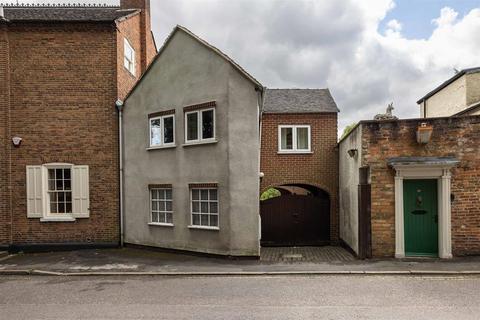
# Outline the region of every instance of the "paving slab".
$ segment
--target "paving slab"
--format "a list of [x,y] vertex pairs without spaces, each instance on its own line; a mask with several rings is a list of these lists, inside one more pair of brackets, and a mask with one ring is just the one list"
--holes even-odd
[[236,260],[219,257],[209,257],[184,254],[168,253],[135,248],[83,250],[60,252],[19,254],[0,261],[0,274],[58,274],[70,274],[83,275],[98,274],[109,275],[120,274],[209,275],[217,275],[228,274],[232,275],[285,274],[330,274],[334,273],[361,274],[409,274],[413,273],[432,274],[448,274],[465,273],[480,274],[480,257],[467,257],[448,260],[432,259],[394,259],[356,260],[347,252],[340,248],[320,247],[319,249],[309,248],[276,248],[266,251],[259,260]]

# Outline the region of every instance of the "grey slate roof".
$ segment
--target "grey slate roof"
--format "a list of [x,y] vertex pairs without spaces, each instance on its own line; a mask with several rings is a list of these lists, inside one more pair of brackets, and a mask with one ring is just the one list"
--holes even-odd
[[140,11],[136,9],[122,9],[119,7],[92,7],[62,7],[48,6],[46,7],[4,7],[4,17],[9,21],[57,21],[61,22],[76,21],[84,21],[103,22],[114,21],[118,19]]
[[470,74],[480,72],[480,67],[475,67],[473,68],[463,69],[447,80],[428,93],[423,97],[417,101],[417,104],[420,104],[427,99],[434,95],[438,92],[452,83],[459,78],[466,74]]
[[263,112],[266,113],[311,113],[334,112],[340,112],[333,98],[328,89],[267,89],[265,94]]

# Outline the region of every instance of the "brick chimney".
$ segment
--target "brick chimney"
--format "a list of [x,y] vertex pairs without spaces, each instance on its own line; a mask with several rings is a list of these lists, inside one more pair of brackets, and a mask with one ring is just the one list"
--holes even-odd
[[150,2],[150,0],[120,0],[120,7],[123,9],[141,9],[141,19],[140,17],[141,25],[141,69],[142,73],[145,71],[151,59],[151,55],[149,51],[151,51],[150,47],[153,43],[151,32]]

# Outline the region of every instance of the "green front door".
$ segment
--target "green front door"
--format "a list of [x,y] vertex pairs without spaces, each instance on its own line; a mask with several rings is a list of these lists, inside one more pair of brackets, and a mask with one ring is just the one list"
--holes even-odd
[[403,190],[404,204],[404,223],[405,253],[406,256],[438,256],[438,219],[437,184],[437,180],[428,179],[430,180],[404,180]]

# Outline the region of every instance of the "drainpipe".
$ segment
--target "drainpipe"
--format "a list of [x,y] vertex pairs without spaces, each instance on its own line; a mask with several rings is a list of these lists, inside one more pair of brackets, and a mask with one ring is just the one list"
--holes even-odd
[[118,120],[119,138],[118,136],[119,144],[119,192],[120,200],[119,204],[120,214],[120,246],[123,247],[124,243],[124,214],[123,183],[123,125],[122,127],[123,119],[123,107],[124,105],[122,100],[118,99],[115,104],[119,115]]

